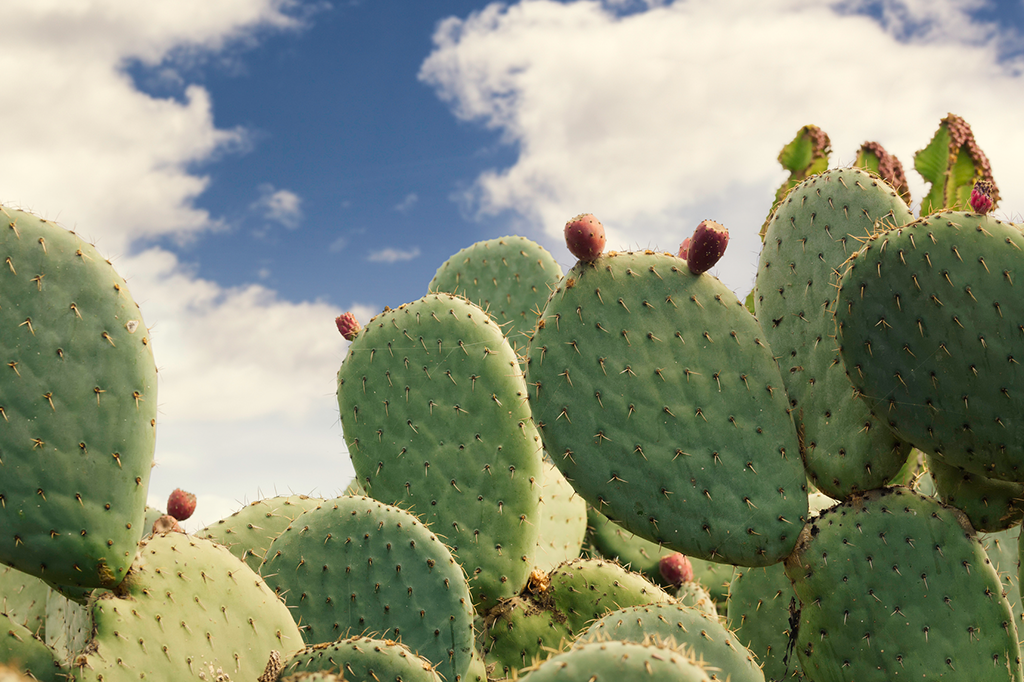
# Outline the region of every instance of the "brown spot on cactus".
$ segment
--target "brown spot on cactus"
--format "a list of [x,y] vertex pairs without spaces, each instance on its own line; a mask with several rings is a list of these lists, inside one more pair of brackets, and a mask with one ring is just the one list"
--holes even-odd
[[152,529],[153,536],[154,535],[170,532],[177,532],[182,533],[184,532],[178,523],[178,521],[173,515],[164,515],[155,520]]
[[692,274],[700,274],[708,270],[716,264],[724,254],[729,240],[728,228],[712,220],[704,220],[698,225],[689,241],[687,256],[687,264]]
[[564,233],[568,250],[577,258],[582,261],[592,261],[602,254],[606,242],[605,229],[593,214],[580,214],[567,222],[564,229]]
[[347,340],[351,341],[358,333],[361,329],[361,325],[351,312],[345,312],[337,317],[335,321],[338,329],[342,336]]

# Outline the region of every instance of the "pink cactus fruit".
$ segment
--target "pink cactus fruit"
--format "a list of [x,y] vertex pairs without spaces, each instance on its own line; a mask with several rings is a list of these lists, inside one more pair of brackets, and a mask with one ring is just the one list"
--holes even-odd
[[177,519],[171,515],[167,514],[160,517],[155,520],[152,530],[152,534],[155,535],[170,532],[177,532],[182,533],[184,532],[178,523]]
[[993,197],[992,197],[994,186],[992,182],[984,180],[978,180],[974,186],[969,200],[971,208],[977,213],[983,215],[989,212],[993,206]]
[[605,229],[593,214],[580,214],[567,222],[564,229],[564,233],[568,250],[577,258],[582,261],[593,261],[601,254],[605,246],[606,240]]
[[693,274],[700,274],[708,270],[718,262],[725,252],[729,239],[728,229],[713,220],[704,220],[698,225],[690,239],[687,256],[687,263],[690,270]]
[[678,552],[670,555],[663,556],[659,562],[659,567],[660,573],[663,579],[670,584],[677,586],[694,579],[694,573],[692,565],[688,557]]
[[687,260],[691,240],[690,237],[686,237],[681,244],[679,248],[678,255],[679,259]]
[[346,340],[351,341],[358,333],[361,329],[361,325],[351,312],[346,312],[337,317],[335,321],[338,329],[341,334]]
[[173,491],[168,498],[167,507],[167,514],[180,522],[187,519],[194,513],[196,506],[196,496],[179,488]]

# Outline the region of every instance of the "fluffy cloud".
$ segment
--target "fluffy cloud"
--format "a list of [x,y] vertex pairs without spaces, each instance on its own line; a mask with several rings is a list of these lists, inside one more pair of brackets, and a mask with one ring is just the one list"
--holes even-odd
[[399,262],[412,260],[420,256],[421,252],[419,247],[403,250],[388,247],[384,249],[371,251],[367,258],[370,262],[381,262],[391,264]]
[[609,230],[609,248],[675,248],[702,218],[715,218],[732,230],[731,248],[714,272],[742,295],[751,287],[759,248],[757,234],[776,188],[786,176],[775,160],[780,148],[806,123],[816,123],[832,136],[834,165],[849,165],[862,141],[877,140],[903,161],[918,199],[923,185],[912,168],[912,154],[928,142],[940,119],[951,111],[966,117],[991,160],[1007,208],[1019,203],[1023,176],[1024,131],[1016,120],[1024,99],[1020,70],[998,59],[1004,33],[971,20],[972,0],[829,0],[786,0],[768,3],[745,0],[687,0],[630,13],[615,12],[617,3],[530,0],[507,6],[494,4],[464,19],[442,21],[434,35],[435,49],[422,66],[421,79],[432,85],[458,117],[498,130],[520,152],[514,165],[481,174],[469,198],[481,216],[510,211],[520,217],[521,229],[541,239],[563,263],[571,261],[560,240],[564,221],[582,211],[594,211]]
[[252,209],[262,214],[265,219],[279,224],[290,230],[298,229],[303,217],[301,197],[291,190],[283,189],[276,189],[272,184],[263,184],[259,188],[260,198],[251,205]]

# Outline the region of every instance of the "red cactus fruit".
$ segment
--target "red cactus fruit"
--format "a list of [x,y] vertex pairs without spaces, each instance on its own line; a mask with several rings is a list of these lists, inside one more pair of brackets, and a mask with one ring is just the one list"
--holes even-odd
[[167,504],[167,514],[179,521],[183,521],[189,518],[195,510],[196,504],[196,496],[179,488],[174,490],[169,496]]
[[567,222],[564,229],[564,233],[568,250],[577,258],[582,261],[594,261],[602,252],[606,242],[605,229],[593,214],[580,214]]
[[984,180],[978,180],[974,186],[970,198],[970,205],[976,213],[983,215],[989,212],[993,206],[993,197],[992,197],[994,186],[992,182]]
[[679,258],[685,260],[687,259],[691,240],[690,237],[686,237],[681,244],[679,248],[678,255]]
[[335,321],[338,329],[342,336],[347,340],[351,341],[361,329],[361,325],[356,319],[354,315],[350,312],[346,312],[337,317]]
[[700,274],[708,270],[718,262],[725,252],[729,239],[728,229],[713,220],[704,220],[698,225],[690,239],[687,256],[687,263],[690,270],[693,274]]
[[155,520],[152,530],[153,535],[170,532],[184,532],[178,523],[177,519],[170,515],[164,515]]
[[694,574],[692,565],[688,557],[678,552],[670,555],[664,556],[659,560],[659,570],[663,579],[670,584],[677,586],[694,579]]

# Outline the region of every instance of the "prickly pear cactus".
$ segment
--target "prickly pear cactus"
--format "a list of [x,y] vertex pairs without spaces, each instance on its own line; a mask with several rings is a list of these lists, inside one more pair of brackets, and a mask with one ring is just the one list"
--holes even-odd
[[143,533],[145,502],[155,442],[156,372],[147,327],[124,281],[94,247],[57,225],[12,208],[0,208],[0,374],[0,525],[4,530],[0,545],[0,561],[53,583],[85,587],[110,587],[121,581],[134,558],[136,546]]
[[258,572],[271,542],[286,529],[295,518],[305,511],[318,507],[325,500],[302,495],[278,496],[254,502],[228,517],[220,520],[199,531],[196,535],[220,543]]
[[1024,356],[1024,299],[1017,293],[1024,275],[1024,236],[1016,227],[987,216],[945,211],[872,236],[846,265],[840,280],[835,311],[842,356],[853,384],[875,415],[902,439],[952,465],[993,478],[1024,483],[1024,423],[1018,418],[1024,409],[1024,372],[1018,369]]
[[590,625],[574,642],[573,648],[579,648],[589,643],[612,640],[641,643],[652,637],[684,647],[707,664],[707,672],[712,681],[749,682],[764,682],[765,677],[752,653],[725,627],[716,618],[696,609],[679,604],[650,604],[619,609],[606,614]]
[[891,681],[897,674],[908,679],[1022,680],[1021,662],[1011,608],[1003,593],[1001,581],[982,547],[959,512],[900,486],[856,495],[822,513],[805,528],[798,548],[785,562],[786,573],[793,582],[800,606],[795,645],[804,673],[814,682]]
[[458,296],[441,293],[428,296],[375,317],[353,341],[338,375],[338,400],[344,434],[355,470],[370,497],[417,512],[433,531],[443,536],[469,577],[474,601],[482,610],[522,589],[532,568],[540,526],[540,496],[542,475],[542,445],[531,417],[526,388],[517,358],[496,323],[477,306]]
[[548,295],[562,276],[561,268],[550,253],[537,243],[520,236],[507,236],[476,243],[456,253],[440,266],[428,286],[429,292],[445,292],[463,296],[490,314],[501,328],[513,349],[520,353],[526,350],[527,336],[532,330]]
[[270,545],[261,573],[287,603],[303,627],[302,637],[307,644],[331,642],[354,633],[370,634],[377,638],[397,640],[436,665],[445,679],[454,680],[467,675],[474,649],[473,608],[465,574],[445,545],[412,514],[367,497],[338,497],[302,514]]
[[301,636],[286,607],[256,574],[224,547],[205,540],[174,532],[155,536],[141,544],[139,557],[119,591],[102,594],[91,603],[93,622],[92,639],[77,659],[73,678],[82,682],[139,679],[152,675],[167,679],[188,679],[220,669],[234,680],[256,680],[272,650],[296,650],[302,646]]
[[685,650],[653,642],[644,644],[628,642],[610,641],[591,643],[554,656],[519,677],[525,682],[612,682],[649,679],[667,682],[711,682],[705,664]]
[[803,445],[803,458],[809,479],[823,492],[839,500],[857,490],[863,491],[880,487],[892,478],[906,461],[910,447],[894,436],[883,423],[872,417],[868,404],[858,401],[834,339],[836,329],[831,307],[835,297],[834,274],[878,224],[899,226],[914,219],[908,208],[889,185],[864,170],[852,168],[828,170],[797,185],[778,207],[769,224],[759,262],[755,291],[755,307],[766,337],[779,362]]
[[45,636],[45,618],[47,595],[51,589],[40,579],[7,566],[0,566],[0,612],[9,616],[17,623],[27,628],[35,635],[41,637]]
[[348,680],[378,680],[382,681],[399,680],[405,682],[441,682],[441,678],[434,669],[434,664],[413,652],[403,644],[390,640],[367,637],[350,637],[335,642],[313,645],[296,652],[284,664],[281,677],[307,672],[335,673]]
[[920,212],[923,216],[949,208],[964,210],[968,207],[972,188],[977,180],[984,180],[992,183],[991,198],[994,205],[998,203],[999,197],[989,160],[977,143],[970,126],[962,117],[951,113],[940,121],[939,127],[928,145],[914,154],[914,167],[930,185],[927,195],[922,199]]
[[529,348],[527,371],[534,417],[543,434],[546,450],[576,490],[592,505],[630,531],[689,556],[733,564],[760,565],[778,562],[792,550],[807,509],[806,482],[797,435],[779,368],[757,322],[726,287],[709,274],[693,275],[675,255],[650,253],[609,253],[590,263],[577,263],[551,295]]

